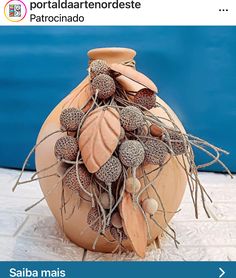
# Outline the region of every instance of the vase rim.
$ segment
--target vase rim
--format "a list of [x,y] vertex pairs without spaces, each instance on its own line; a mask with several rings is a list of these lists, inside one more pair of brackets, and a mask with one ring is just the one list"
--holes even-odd
[[136,51],[130,48],[116,47],[108,47],[104,48],[98,48],[92,49],[88,51],[88,57],[92,60],[101,59],[106,61],[109,63],[121,63],[129,60],[133,60],[136,55]]

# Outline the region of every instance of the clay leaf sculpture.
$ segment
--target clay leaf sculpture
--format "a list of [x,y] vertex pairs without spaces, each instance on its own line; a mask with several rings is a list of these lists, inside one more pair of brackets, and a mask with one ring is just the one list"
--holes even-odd
[[121,133],[120,116],[117,110],[111,107],[105,108],[98,108],[89,114],[84,123],[81,129],[79,140],[79,147],[83,161],[85,165],[90,173],[94,173],[98,171],[109,159],[112,155],[118,145],[120,133]]
[[123,219],[123,221],[124,229],[128,236],[130,240],[134,250],[141,258],[145,257],[145,253],[147,245],[147,225],[146,225],[144,217],[138,205],[133,202],[131,194],[125,192],[123,198],[120,208],[120,213]]
[[146,76],[140,72],[128,66],[127,66],[120,64],[115,64],[115,63],[110,66],[110,67],[113,71],[118,73],[133,81],[134,81],[156,93],[158,92],[158,90],[155,84]]

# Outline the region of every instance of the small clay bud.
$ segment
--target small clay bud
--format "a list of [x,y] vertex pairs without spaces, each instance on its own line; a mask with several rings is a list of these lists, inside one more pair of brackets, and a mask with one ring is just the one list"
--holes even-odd
[[153,137],[157,137],[161,139],[163,134],[163,132],[162,128],[161,128],[155,124],[152,124],[150,127],[150,132]]
[[142,204],[142,207],[145,212],[151,215],[153,215],[157,212],[158,208],[158,203],[155,199],[151,198],[147,198],[149,199],[145,199]]
[[139,180],[135,177],[130,177],[126,179],[125,184],[125,190],[129,193],[134,194],[132,193],[137,193],[140,189],[141,188],[141,184]]
[[66,136],[59,138],[56,142],[54,149],[54,153],[57,159],[60,160],[65,159],[63,160],[75,161],[76,159],[77,154],[79,150],[79,147],[76,138],[69,136]]
[[77,131],[78,128],[84,115],[84,113],[82,110],[75,108],[71,107],[73,108],[68,108],[63,110],[60,116],[60,123],[63,129],[70,132]]
[[122,125],[124,129],[128,131],[132,131],[142,126],[143,122],[143,115],[141,111],[141,110],[136,107],[132,106],[128,106],[124,108],[123,108],[120,114],[121,125]]
[[144,149],[142,145],[139,141],[133,140],[125,140],[121,145],[119,149],[119,157],[123,165],[134,168],[137,167],[143,162],[145,154]]
[[107,184],[109,184],[115,181],[119,178],[120,175],[122,170],[122,166],[119,160],[119,159],[114,156],[111,156],[111,157],[95,174],[95,176],[100,180],[106,183]]
[[[101,194],[99,200],[100,198],[100,201],[104,209],[109,209],[110,207],[110,198],[108,193],[105,192]],[[114,205],[115,201],[113,195],[112,198],[112,206]]]
[[122,228],[122,222],[120,214],[117,212],[113,214],[111,218],[111,224],[115,227],[119,229]]
[[135,103],[144,107],[149,110],[156,106],[156,96],[154,92],[149,89],[145,88],[138,91],[134,97],[134,103]]
[[96,60],[92,61],[89,68],[90,78],[92,79],[100,74],[105,74],[109,75],[110,71],[110,69],[106,62],[103,60]]
[[116,88],[115,82],[114,82],[113,78],[108,75],[104,74],[100,74],[94,78],[91,84],[91,87],[94,94],[97,92],[98,92],[98,98],[104,100],[110,97],[115,94]]

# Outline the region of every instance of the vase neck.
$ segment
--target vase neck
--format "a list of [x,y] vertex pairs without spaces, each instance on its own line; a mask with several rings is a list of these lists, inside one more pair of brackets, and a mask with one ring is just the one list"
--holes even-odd
[[128,61],[132,61],[134,58],[136,54],[136,53],[133,49],[125,48],[120,48],[113,47],[109,48],[101,48],[93,49],[88,52],[88,56],[90,60],[94,60],[98,59],[105,60],[108,64],[117,63],[124,63]]

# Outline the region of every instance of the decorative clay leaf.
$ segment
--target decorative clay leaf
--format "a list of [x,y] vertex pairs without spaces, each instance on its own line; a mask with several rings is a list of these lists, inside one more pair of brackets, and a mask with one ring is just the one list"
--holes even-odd
[[113,108],[109,107],[107,108],[98,108],[91,112],[86,119],[81,129],[81,133],[79,139],[79,146],[81,153],[82,158],[85,165],[90,173],[94,173],[98,171],[102,165],[104,165],[112,155],[118,144],[121,130],[120,120],[120,116],[117,110]]
[[126,192],[125,191],[124,195],[120,208],[120,213],[123,219],[123,221],[124,229],[128,236],[130,240],[134,250],[137,254],[138,255],[143,258],[145,255],[145,253],[147,245],[147,228],[145,220],[143,215],[138,206],[134,203],[130,194]]
[[136,82],[153,91],[157,93],[158,91],[157,87],[156,86],[153,82],[152,80],[151,80],[146,76],[140,72],[136,70],[131,67],[120,64],[115,64],[115,63],[109,66],[114,71],[119,73],[131,80]]

